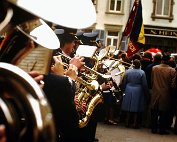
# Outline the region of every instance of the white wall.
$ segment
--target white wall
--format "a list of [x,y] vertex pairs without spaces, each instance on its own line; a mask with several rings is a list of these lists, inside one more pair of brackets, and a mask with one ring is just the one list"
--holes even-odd
[[[109,0],[98,0],[97,11],[97,16],[96,29],[104,29],[104,24],[122,25],[124,27],[121,29],[124,29],[125,25],[126,25],[129,14],[130,11],[134,2],[134,0],[124,0],[124,13],[123,15],[111,14],[107,14],[105,13],[107,9],[108,1]],[[165,27],[170,27],[177,28],[177,0],[173,0],[175,1],[174,7],[173,5],[173,10],[174,20],[171,21],[173,22],[169,22],[169,20],[158,19],[152,20],[151,16],[153,9],[153,0],[140,0],[142,1],[143,17],[143,21],[144,25],[160,26]]]
[[123,15],[113,14],[107,14],[105,13],[107,9],[108,1],[109,0],[98,0],[97,12],[97,16],[96,29],[104,29],[104,24],[107,24],[120,25],[124,26],[127,21],[128,17],[127,16],[129,15],[129,11],[130,5],[129,7],[130,1],[131,0],[124,0],[124,11]]
[[170,21],[169,23],[169,20],[159,19],[155,19],[155,21],[152,20],[151,16],[153,9],[153,4],[152,0],[141,0],[142,2],[143,15],[143,19],[144,25],[160,26],[165,27],[170,27],[177,28],[177,0],[173,0],[175,1],[175,4],[173,6],[173,14],[174,18],[171,23]]

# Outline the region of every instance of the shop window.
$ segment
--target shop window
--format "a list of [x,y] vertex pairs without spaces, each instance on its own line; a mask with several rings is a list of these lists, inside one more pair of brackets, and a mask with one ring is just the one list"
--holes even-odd
[[170,21],[170,23],[173,19],[173,8],[174,0],[153,0],[153,11],[151,16],[153,20],[158,19],[166,19]]

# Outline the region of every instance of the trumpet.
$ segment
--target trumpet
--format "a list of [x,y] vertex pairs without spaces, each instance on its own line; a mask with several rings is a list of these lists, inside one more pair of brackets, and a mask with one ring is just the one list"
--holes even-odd
[[[85,65],[82,66],[88,71],[96,75],[97,76],[99,76],[107,81],[111,79],[111,76],[109,75],[103,74],[96,71],[90,68]],[[58,54],[70,61],[71,59],[71,58],[59,52],[56,54]],[[91,80],[95,80],[96,78],[97,77],[92,78],[94,77],[87,77],[87,75],[85,75],[85,77],[91,79]]]
[[[83,79],[82,78],[77,76],[76,79],[76,81],[83,85],[84,86],[91,91],[94,91],[92,90],[97,91],[99,90],[99,85],[97,81],[95,80],[91,81],[93,82],[88,82]],[[62,64],[67,68],[69,67],[69,64],[65,63]]]

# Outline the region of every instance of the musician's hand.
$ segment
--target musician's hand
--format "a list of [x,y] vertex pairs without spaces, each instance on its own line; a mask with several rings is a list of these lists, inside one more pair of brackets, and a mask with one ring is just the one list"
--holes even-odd
[[79,69],[86,63],[82,60],[84,60],[84,58],[80,56],[76,56],[70,60],[70,64],[76,65],[75,66]]
[[54,62],[55,62],[54,65],[52,65],[51,69],[53,73],[55,73],[57,75],[64,75],[64,69],[62,60],[60,55],[56,56],[53,56]]
[[85,101],[79,102],[78,96],[76,95],[74,99],[75,104],[76,108],[77,111],[83,114],[87,111],[87,105]]
[[39,84],[42,89],[44,86],[44,82],[42,81],[44,77],[44,76],[37,71],[30,71],[28,74]]
[[78,72],[78,70],[76,66],[72,64],[69,64],[69,66],[68,70],[66,70],[64,74],[67,76],[69,76],[74,82],[76,80]]
[[0,142],[6,142],[7,140],[6,136],[5,125],[0,124]]
[[87,70],[83,67],[81,67],[80,69],[79,67],[79,72],[83,73],[84,72]]

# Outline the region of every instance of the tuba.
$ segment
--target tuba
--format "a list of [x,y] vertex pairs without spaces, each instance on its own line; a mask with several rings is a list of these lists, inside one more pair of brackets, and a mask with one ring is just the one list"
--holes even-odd
[[13,65],[6,63],[0,63],[0,114],[1,118],[0,120],[0,124],[4,124],[6,127],[7,142],[37,142],[41,141],[48,142],[55,142],[55,136],[56,138],[55,130],[55,126],[53,122],[53,118],[52,111],[48,102],[45,97],[44,93],[36,82],[25,72],[21,69]]
[[[24,141],[29,142],[37,142],[41,141],[48,142],[54,142],[56,139],[55,124],[54,124],[52,111],[50,105],[45,97],[44,93],[39,86],[30,75],[23,70],[17,67],[19,62],[30,53],[33,49],[38,48],[38,43],[46,47],[50,47],[49,44],[41,43],[40,36],[36,34],[38,33],[36,28],[42,28],[44,25],[43,21],[38,19],[33,19],[27,22],[18,25],[14,27],[14,29],[9,28],[9,30],[5,31],[3,35],[5,36],[0,45],[1,48],[0,53],[0,107],[0,112],[1,120],[0,124],[4,124],[6,128],[7,142],[20,142]],[[32,43],[35,46],[26,46]],[[56,48],[56,44],[54,47]]]
[[[8,7],[7,13],[4,19],[0,24],[0,33],[3,38],[0,44],[0,108],[0,118],[1,116],[0,124],[5,125],[6,131],[7,142],[37,142],[41,141],[48,142],[54,142],[56,139],[55,125],[53,120],[53,116],[50,104],[49,104],[47,99],[46,99],[43,91],[30,75],[23,70],[17,67],[18,63],[26,56],[35,48],[39,45],[50,48],[51,44],[42,41],[42,36],[38,34],[40,30],[48,28],[48,33],[53,33],[52,37],[56,36],[50,28],[45,23],[44,21],[24,11],[15,6],[8,3],[9,9]],[[57,40],[52,47],[57,48],[59,47],[59,42],[57,38]],[[24,18],[16,19],[20,15]],[[32,43],[35,46],[26,46]],[[6,4],[7,4],[4,0],[0,0]]]
[[[7,142],[37,142],[41,141],[48,142],[55,142],[57,136],[56,136],[54,120],[50,104],[48,102],[43,91],[30,75],[23,70],[17,67],[18,63],[34,49],[38,47],[38,45],[49,48],[53,47],[58,49],[59,45],[58,39],[51,28],[50,29],[44,21],[22,10],[15,6],[8,3],[8,5],[5,0],[0,0],[1,1],[9,6],[4,19],[0,24],[0,35],[4,37],[0,43],[0,119],[0,124],[5,125]],[[46,28],[48,34],[52,33],[52,38],[56,37],[57,41],[54,41],[54,45],[46,42],[42,41],[43,37],[39,33]],[[22,16],[20,19],[16,19],[17,15]],[[32,43],[35,46],[26,46]],[[25,16],[23,15],[28,14]]]

